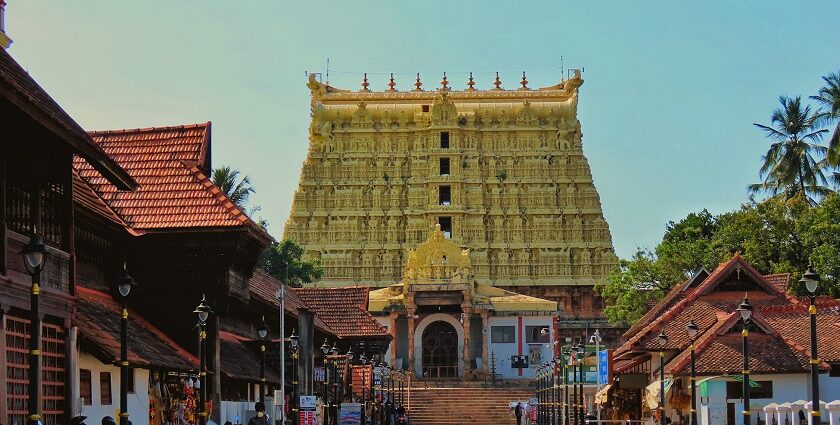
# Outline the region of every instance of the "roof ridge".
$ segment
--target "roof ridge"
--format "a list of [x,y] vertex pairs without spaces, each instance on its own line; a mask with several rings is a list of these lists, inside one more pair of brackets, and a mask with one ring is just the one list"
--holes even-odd
[[144,132],[166,131],[191,129],[200,128],[207,128],[211,125],[211,121],[207,121],[202,123],[185,124],[168,126],[157,127],[132,128],[109,130],[92,130],[86,131],[90,135],[98,135],[121,134]]

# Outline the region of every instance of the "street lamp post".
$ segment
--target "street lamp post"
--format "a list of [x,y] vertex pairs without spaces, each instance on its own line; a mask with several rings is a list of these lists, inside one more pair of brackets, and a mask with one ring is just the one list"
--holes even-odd
[[696,400],[696,379],[695,356],[695,343],[699,328],[693,319],[686,327],[687,332],[690,340],[690,369],[691,391],[690,425],[697,425]]
[[551,400],[550,405],[550,421],[551,425],[556,425],[557,409],[558,402],[557,398],[556,389],[557,388],[556,383],[557,372],[556,361],[552,360],[549,364],[550,364],[550,380],[549,391]]
[[293,362],[292,375],[292,395],[290,403],[293,424],[298,422],[298,376],[299,358],[298,349],[299,338],[294,329],[293,328],[289,338],[291,349]]
[[742,378],[743,403],[744,405],[742,413],[744,418],[743,425],[750,425],[751,410],[750,406],[749,365],[749,349],[748,336],[749,336],[748,325],[753,309],[745,293],[744,299],[737,309],[739,313],[743,325],[742,334],[743,365]]
[[209,316],[213,311],[206,303],[206,297],[203,295],[200,303],[193,312],[197,316],[199,333],[199,384],[200,382],[198,414],[199,425],[206,425],[207,421],[206,404],[206,364],[205,360],[206,342],[206,336],[205,327]]
[[564,347],[561,352],[561,358],[563,365],[563,407],[562,411],[563,425],[570,425],[570,420],[569,416],[570,400],[568,386],[568,365],[569,359],[566,358],[567,349]]
[[263,315],[260,323],[257,328],[257,336],[260,343],[260,368],[259,401],[264,403],[266,390],[265,366],[266,356],[266,342],[269,328]]
[[571,412],[571,421],[575,424],[577,424],[577,411],[578,407],[577,380],[578,379],[577,374],[578,364],[576,351],[573,345],[570,349],[570,354],[571,356],[570,361],[572,365],[572,389]]
[[127,350],[128,338],[127,333],[128,321],[127,298],[132,288],[136,283],[128,273],[124,264],[123,271],[116,281],[118,291],[121,296],[122,304],[120,341],[121,341],[120,364],[120,423],[127,424],[129,415],[127,404],[127,399],[128,367]]
[[46,253],[46,247],[41,236],[35,231],[22,252],[24,264],[31,277],[30,321],[29,362],[28,401],[28,424],[37,424],[41,418],[38,412],[39,404],[39,393],[41,372],[40,357],[40,346],[41,332],[39,307],[40,281]]
[[579,371],[579,384],[580,388],[579,395],[579,403],[578,424],[583,425],[584,423],[585,408],[584,385],[585,378],[584,373],[585,349],[583,344],[579,342],[577,348],[580,365],[578,369]]
[[809,265],[808,269],[803,275],[799,282],[804,283],[809,293],[810,307],[809,305],[810,327],[810,336],[811,354],[810,363],[812,394],[812,410],[811,414],[814,418],[813,423],[819,423],[821,416],[819,390],[819,365],[820,361],[817,352],[817,318],[816,295],[820,278],[815,272],[812,265]]
[[325,373],[324,388],[324,399],[327,400],[327,419],[325,423],[328,425],[331,424],[331,404],[329,394],[329,387],[331,382],[332,374],[329,370],[329,360],[327,356],[330,352],[330,348],[326,339],[320,348],[324,355],[324,369]]
[[361,401],[361,425],[366,425],[366,410],[367,402],[366,391],[367,393],[366,377],[367,361],[368,359],[364,351],[359,358],[362,368],[362,378]]
[[659,396],[659,405],[660,421],[661,425],[666,425],[665,408],[665,394],[664,359],[664,349],[666,346],[668,338],[662,329],[660,333],[657,337],[657,339],[660,345],[659,358],[660,393]]
[[[600,350],[600,345],[602,341],[602,338],[599,330],[597,328],[589,341],[595,344],[596,364],[596,394],[600,393],[601,387],[601,373]],[[595,404],[596,412],[596,417],[600,422],[601,416],[601,408],[600,404]]]
[[541,364],[537,369],[535,373],[536,393],[537,402],[538,406],[537,415],[537,425],[544,425],[542,422],[542,368]]

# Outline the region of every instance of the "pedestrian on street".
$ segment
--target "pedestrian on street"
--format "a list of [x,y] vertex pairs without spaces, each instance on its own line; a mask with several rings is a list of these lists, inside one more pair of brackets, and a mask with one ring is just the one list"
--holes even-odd
[[269,423],[268,418],[265,412],[266,408],[264,402],[257,402],[255,405],[256,415],[249,420],[248,425],[268,425]]
[[516,421],[517,425],[522,425],[523,407],[521,401],[516,403],[517,404],[514,410],[516,418]]

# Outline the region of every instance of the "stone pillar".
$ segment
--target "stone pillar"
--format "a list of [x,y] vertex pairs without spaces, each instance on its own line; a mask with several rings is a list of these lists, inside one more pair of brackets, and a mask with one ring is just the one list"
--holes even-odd
[[463,308],[463,325],[464,337],[462,358],[463,362],[462,373],[462,377],[465,377],[467,373],[471,368],[470,355],[470,349],[469,349],[471,340],[470,336],[471,314],[471,308]]
[[829,413],[829,425],[840,425],[840,401],[834,401],[827,404],[827,406]]
[[397,323],[398,313],[394,312],[390,312],[389,317],[390,321],[389,324],[389,328],[392,339],[390,343],[390,358],[389,364],[394,368],[396,361],[398,348],[397,337]]
[[69,411],[72,418],[81,414],[81,407],[77,401],[80,397],[80,381],[79,362],[78,327],[73,326],[69,330],[67,338],[67,355],[68,375],[70,379],[69,388],[69,393],[66,398],[66,401],[69,405]]
[[298,370],[299,394],[314,394],[314,385],[313,381],[314,369],[314,352],[315,348],[314,333],[314,313],[308,309],[300,308],[298,312],[299,342],[298,347],[299,351]]
[[777,406],[776,410],[777,424],[787,424],[789,416],[791,412],[791,407],[786,403],[781,405]]
[[415,326],[415,317],[416,309],[413,307],[407,309],[408,330],[407,334],[408,336],[408,351],[407,355],[408,359],[408,370],[412,371],[416,371],[415,356],[415,344],[414,340]]
[[490,338],[489,311],[483,309],[480,314],[482,319],[482,355],[483,359],[482,364],[482,372],[489,372],[490,354],[489,344]]

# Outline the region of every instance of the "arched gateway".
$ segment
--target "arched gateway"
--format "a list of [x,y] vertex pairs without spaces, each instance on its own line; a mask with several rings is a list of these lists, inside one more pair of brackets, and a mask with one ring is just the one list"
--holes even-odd
[[459,355],[458,350],[458,334],[453,326],[445,321],[435,321],[428,326],[423,332],[422,339],[422,377],[437,379],[440,378],[458,378],[458,372]]

